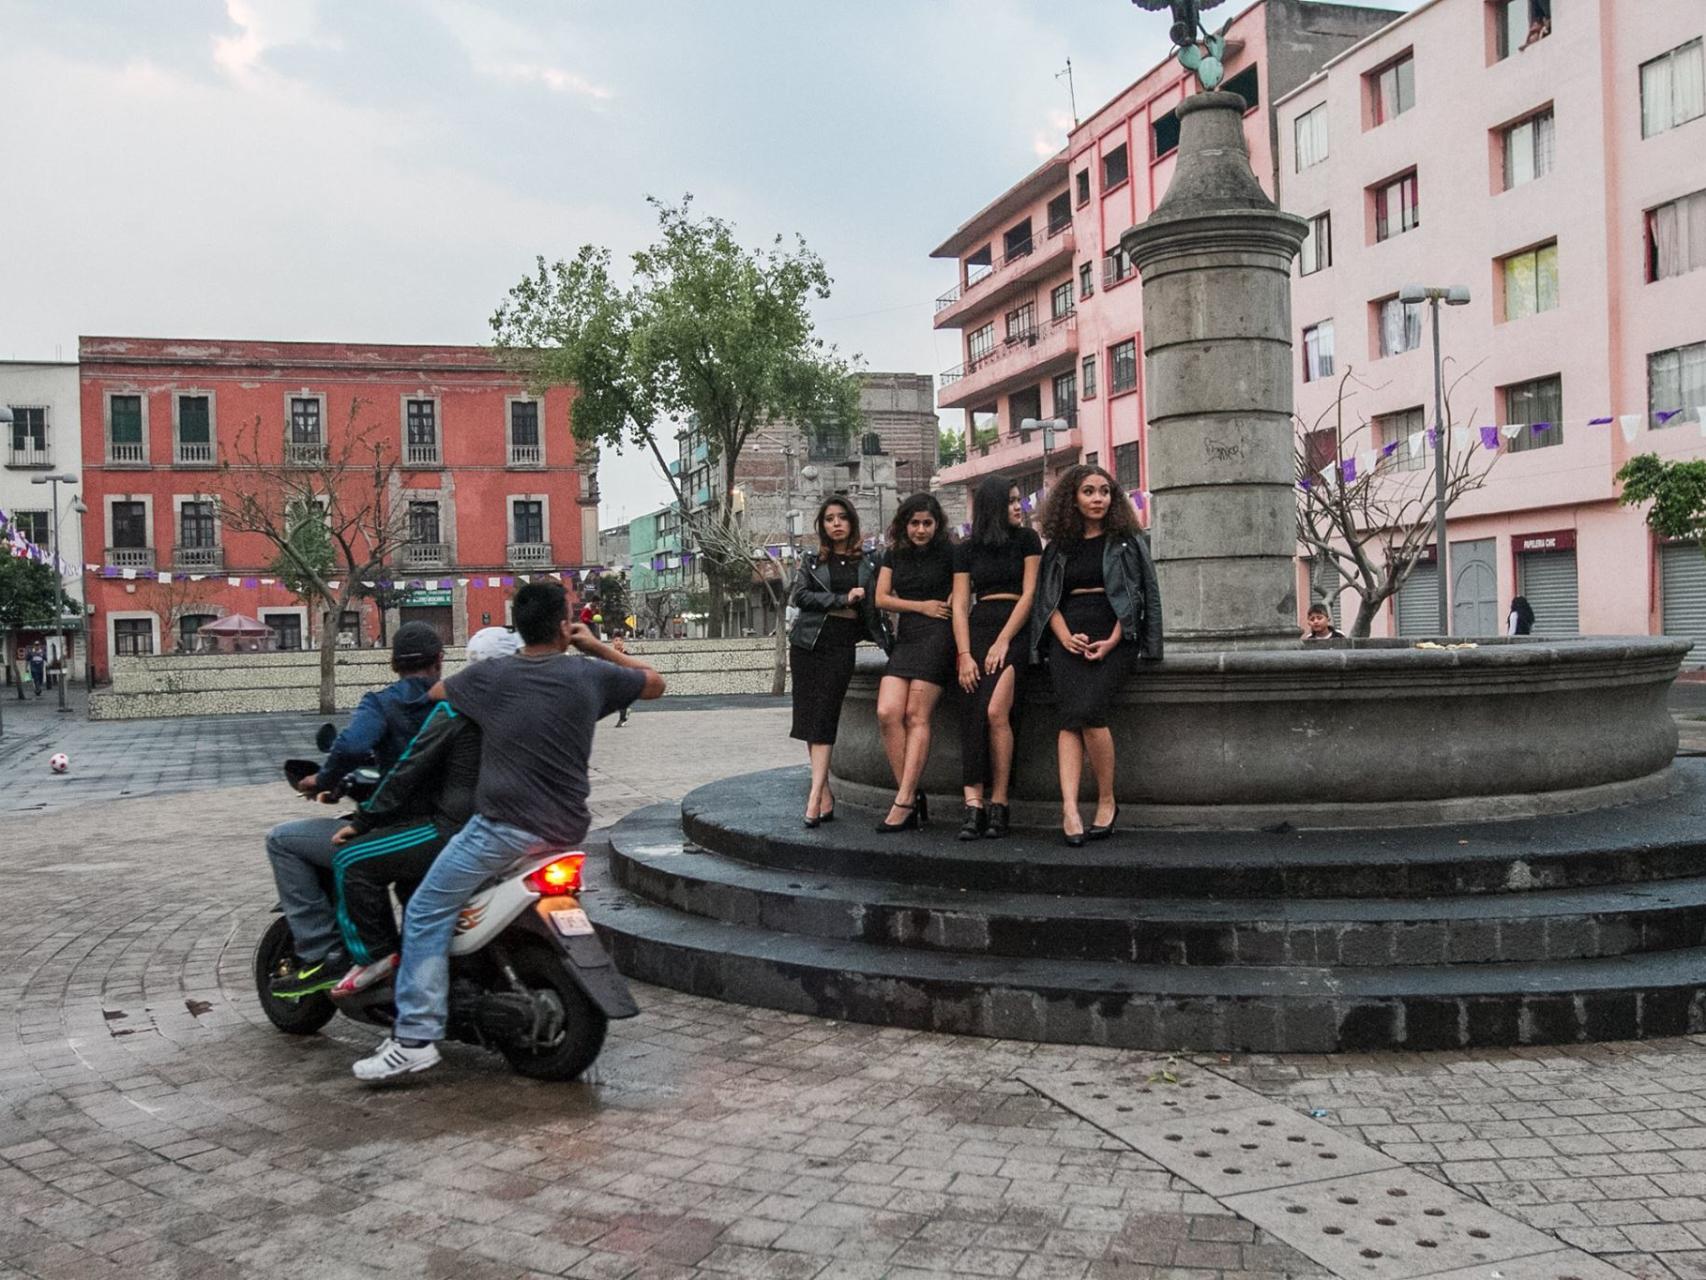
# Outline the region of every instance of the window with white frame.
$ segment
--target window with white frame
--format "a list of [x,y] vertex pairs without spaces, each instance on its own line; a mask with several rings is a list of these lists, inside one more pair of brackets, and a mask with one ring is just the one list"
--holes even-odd
[[1419,227],[1419,187],[1417,174],[1413,171],[1376,189],[1374,194],[1376,241],[1384,241]]
[[1303,329],[1303,380],[1309,382],[1333,376],[1334,370],[1334,329],[1331,321],[1324,321]]
[[113,618],[114,653],[121,656],[145,656],[154,654],[154,619],[150,617],[137,618]]
[[1706,189],[1647,210],[1645,217],[1646,280],[1650,282],[1682,275],[1706,266]]
[[52,459],[48,447],[47,408],[40,406],[9,406],[13,417],[8,442],[7,465],[17,467],[46,467],[51,465]]
[[[1422,435],[1425,430],[1424,409],[1417,407],[1401,411],[1376,416],[1373,421],[1375,439],[1384,455],[1379,464],[1384,470],[1420,470],[1426,466],[1426,450]],[[1387,446],[1395,446],[1390,453],[1385,453]]]
[[411,464],[436,464],[439,460],[439,445],[436,400],[424,399],[406,399],[405,406],[406,427],[405,460]]
[[1324,212],[1308,219],[1307,230],[1299,253],[1300,275],[1307,276],[1332,265],[1332,238],[1330,212]]
[[1558,257],[1556,241],[1503,258],[1500,263],[1504,300],[1504,319],[1511,321],[1554,309],[1558,306]]
[[1651,418],[1654,425],[1675,426],[1687,423],[1700,423],[1702,408],[1706,406],[1706,341],[1649,354],[1647,359],[1649,412],[1654,415],[1665,413],[1673,414],[1662,424]]
[[1420,346],[1422,338],[1422,320],[1424,303],[1405,303],[1395,296],[1377,303],[1378,349],[1382,358],[1414,350]]
[[1373,125],[1381,125],[1415,106],[1414,57],[1408,53],[1368,77]]
[[1294,124],[1295,154],[1296,171],[1301,172],[1327,159],[1329,154],[1327,108],[1323,103],[1296,117]]
[[51,551],[51,512],[44,510],[13,511],[9,512],[9,518],[14,529],[24,537],[37,546]]
[[1503,422],[1507,424],[1520,424],[1524,427],[1507,441],[1509,451],[1526,451],[1563,444],[1564,435],[1562,419],[1561,376],[1553,375],[1507,386],[1501,389],[1504,408]]
[[1552,169],[1555,157],[1555,126],[1553,109],[1549,107],[1503,130],[1503,169],[1504,189],[1508,190],[1547,175]]
[[1698,37],[1640,66],[1640,83],[1643,138],[1650,137],[1706,115],[1706,57],[1703,53],[1703,40]]
[[137,394],[113,394],[108,397],[109,434],[108,441],[108,461],[116,463],[141,463],[146,461],[146,448],[144,436],[144,408],[142,395]]
[[1051,319],[1058,320],[1074,313],[1075,303],[1072,281],[1068,280],[1054,287],[1050,293]]
[[537,465],[542,463],[543,455],[540,437],[539,406],[538,401],[526,400],[510,401],[509,444],[509,460],[512,465]]

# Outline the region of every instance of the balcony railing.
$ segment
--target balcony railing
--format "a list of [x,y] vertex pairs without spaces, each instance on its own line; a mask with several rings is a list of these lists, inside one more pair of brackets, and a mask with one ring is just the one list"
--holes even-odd
[[173,567],[178,570],[193,572],[220,572],[224,566],[223,548],[219,546],[191,545],[177,545],[173,551]]
[[[1075,310],[1053,319],[1043,325],[1017,331],[1000,344],[961,365],[943,371],[938,380],[939,389],[944,389],[967,378],[998,365],[1013,361],[1018,372],[1055,360],[1074,349],[1077,316]],[[998,382],[1010,374],[998,374],[990,382]]]
[[547,566],[552,562],[551,543],[512,543],[507,545],[507,563],[514,567],[523,568]]
[[179,440],[175,446],[175,461],[178,466],[205,466],[212,465],[214,461],[214,445],[210,442],[190,442]]
[[131,442],[108,441],[108,462],[112,464],[146,464],[145,446],[141,441]]
[[521,444],[511,443],[509,447],[509,465],[513,467],[532,467],[541,466],[543,461],[541,445],[535,444]]
[[319,466],[325,463],[327,456],[327,445],[323,442],[310,442],[288,441],[285,446],[285,460],[288,466]]
[[436,467],[440,465],[440,454],[438,445],[436,441],[428,443],[407,443],[405,450],[405,462],[407,466],[424,467]]
[[1027,258],[1040,247],[1046,252],[1054,250],[1057,240],[1069,251],[1074,247],[1072,222],[1068,219],[1050,226],[1040,241],[1035,235],[1016,243],[991,265],[975,268],[976,274],[969,270],[964,285],[957,285],[937,298],[934,310],[938,313],[952,306],[983,283],[1003,273],[1009,267]]
[[406,569],[440,569],[448,567],[450,559],[450,548],[448,544],[437,542],[412,542],[404,545],[402,557]]
[[155,569],[155,550],[151,547],[109,547],[105,549],[104,563],[113,567],[150,570]]
[[52,450],[46,446],[27,445],[22,447],[15,445],[9,446],[6,466],[16,468],[50,468],[52,464]]

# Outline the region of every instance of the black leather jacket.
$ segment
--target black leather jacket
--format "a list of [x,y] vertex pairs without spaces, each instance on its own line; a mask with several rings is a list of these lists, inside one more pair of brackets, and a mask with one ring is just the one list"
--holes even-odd
[[878,558],[868,553],[858,561],[858,586],[864,589],[864,598],[855,604],[849,605],[845,594],[833,591],[830,584],[830,571],[818,552],[809,552],[802,557],[789,602],[799,611],[789,634],[790,645],[806,649],[814,649],[826,617],[831,610],[854,608],[866,637],[887,652],[891,646],[887,622],[875,605],[875,589],[878,566]]
[[[1141,658],[1158,661],[1163,655],[1161,602],[1153,560],[1143,535],[1106,539],[1103,558],[1104,584],[1110,604],[1121,624],[1122,642],[1137,642]],[[1034,606],[1032,636],[1032,661],[1036,659],[1044,641],[1050,635],[1049,620],[1059,607],[1064,590],[1065,552],[1056,542],[1044,548]]]

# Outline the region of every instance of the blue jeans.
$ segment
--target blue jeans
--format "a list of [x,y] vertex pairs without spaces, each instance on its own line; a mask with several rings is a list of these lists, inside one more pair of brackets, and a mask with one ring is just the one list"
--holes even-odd
[[333,908],[322,885],[319,870],[330,876],[334,851],[330,836],[344,824],[337,818],[315,818],[282,823],[271,829],[266,837],[266,851],[271,862],[282,909],[291,928],[296,955],[309,964],[323,960],[340,939]]
[[558,846],[524,830],[477,814],[449,841],[409,900],[404,917],[401,960],[396,980],[397,1017],[393,1034],[400,1039],[436,1041],[444,1037],[449,995],[449,952],[460,910],[483,883],[524,857]]

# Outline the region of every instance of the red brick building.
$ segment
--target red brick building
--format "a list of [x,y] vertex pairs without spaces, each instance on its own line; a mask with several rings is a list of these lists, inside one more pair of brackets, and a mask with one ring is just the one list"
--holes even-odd
[[388,574],[392,594],[358,601],[341,623],[338,643],[369,645],[381,634],[380,603],[386,604],[385,630],[411,618],[429,621],[453,644],[487,623],[502,623],[517,577],[547,573],[577,579],[586,554],[596,555],[596,456],[578,459],[570,428],[572,390],[554,387],[538,398],[478,347],[85,337],[79,342],[83,472],[92,660],[101,679],[113,652],[170,652],[191,646],[197,626],[237,612],[266,621],[279,648],[316,647],[320,625],[303,602],[270,576],[275,552],[262,536],[228,530],[220,517],[221,459],[236,462],[257,447],[268,461],[312,460],[337,446],[342,432],[372,426],[400,460],[391,500],[408,513],[409,539]]

